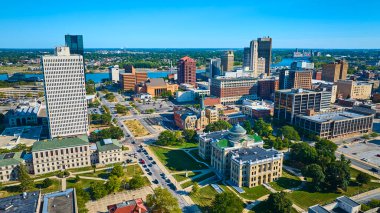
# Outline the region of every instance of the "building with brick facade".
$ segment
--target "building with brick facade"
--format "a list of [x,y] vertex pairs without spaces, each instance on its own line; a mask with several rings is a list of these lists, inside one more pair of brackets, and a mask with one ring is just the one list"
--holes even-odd
[[177,80],[178,84],[187,83],[185,84],[190,84],[195,86],[196,82],[196,61],[193,59],[187,56],[186,56],[182,58],[177,62]]
[[305,89],[311,89],[312,87],[312,71],[308,70],[281,70],[280,73],[279,85],[280,89],[291,89],[295,88],[296,89],[300,88]]
[[[142,85],[136,85],[135,91],[137,91],[137,93],[147,93],[151,95],[153,97],[157,97],[161,96],[163,92],[169,92],[170,90],[171,94],[174,94],[178,89],[178,84],[170,84],[166,82],[165,81],[163,78],[152,78],[154,79],[150,79],[145,83],[140,84]],[[141,87],[142,88],[137,88],[137,87]]]
[[337,92],[338,96],[345,99],[346,98],[357,99],[366,100],[370,99],[372,90],[372,84],[365,82],[361,82],[350,80],[338,80],[337,83]]
[[222,104],[230,104],[241,103],[245,99],[257,99],[257,79],[249,77],[231,78],[219,77],[220,78],[215,78],[211,80],[210,93],[211,96],[219,97]]
[[146,82],[148,80],[147,73],[148,72],[142,72],[136,71],[136,70],[132,65],[124,66],[125,70],[124,72],[120,72],[119,76],[119,80],[120,86],[123,91],[134,91],[135,89],[135,85],[137,84]]
[[348,67],[348,63],[346,61],[342,60],[336,60],[335,62],[323,65],[322,74],[322,80],[331,82],[335,82],[339,80],[346,80],[347,76]]
[[278,79],[272,78],[274,79],[261,79],[257,81],[258,83],[258,96],[263,99],[267,99],[272,100],[274,99],[274,95],[275,91],[279,89],[279,79]]
[[224,53],[221,57],[221,68],[222,72],[232,71],[233,70],[234,62],[234,52],[231,50],[225,52]]
[[260,101],[244,100],[243,103],[242,109],[242,113],[252,118],[258,119],[259,118],[265,118],[273,116],[274,109],[273,107],[273,103],[271,104],[264,101]]

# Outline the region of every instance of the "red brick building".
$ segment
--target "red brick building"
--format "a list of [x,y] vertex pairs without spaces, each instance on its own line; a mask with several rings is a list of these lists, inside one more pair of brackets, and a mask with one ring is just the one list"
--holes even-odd
[[315,71],[313,74],[313,79],[318,80],[322,80],[322,71]]
[[129,65],[124,67],[126,72],[120,73],[119,78],[120,87],[124,90],[123,91],[135,90],[135,85],[143,82],[147,81],[148,77],[146,72],[140,72],[136,71],[134,67],[131,65]]
[[204,101],[205,106],[215,106],[213,105],[221,104],[220,98],[212,97],[206,97],[205,96]]
[[273,100],[275,91],[279,89],[279,80],[277,79],[263,79],[258,81],[258,96],[262,98],[263,99],[268,99]]
[[210,91],[210,95],[221,98],[221,104],[234,104],[242,102],[245,99],[253,99],[257,98],[257,81],[255,78],[247,77],[233,78],[229,78],[223,77],[225,78],[213,78],[211,82]]
[[177,68],[178,68],[177,73],[177,78],[178,84],[187,83],[195,86],[196,82],[196,61],[193,59],[187,56],[185,56],[178,61]]

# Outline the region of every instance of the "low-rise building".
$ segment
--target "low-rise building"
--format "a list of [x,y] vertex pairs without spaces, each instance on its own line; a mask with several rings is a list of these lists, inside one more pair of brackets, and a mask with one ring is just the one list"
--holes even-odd
[[361,209],[361,205],[357,202],[346,196],[342,196],[335,199],[337,200],[334,203],[326,205],[327,206],[322,206],[318,204],[310,207],[308,209],[308,213],[338,213],[336,212],[343,213],[359,213]]
[[274,108],[273,103],[266,102],[264,101],[260,101],[244,100],[243,103],[242,109],[242,113],[252,118],[256,118],[256,119],[260,118],[264,118],[268,117],[273,116]]
[[30,192],[24,192],[21,194],[11,196],[2,198],[0,198],[0,212],[5,213],[40,213],[41,205],[41,192],[39,191],[34,191]]
[[372,132],[374,115],[372,114],[361,114],[347,110],[343,111],[341,110],[337,111],[307,115],[296,115],[294,125],[322,138],[333,139],[331,138],[345,137],[357,134],[367,133]]
[[211,159],[211,165],[216,171],[218,176],[223,179],[232,181],[230,182],[239,187],[252,187],[275,180],[281,176],[283,155],[275,150],[267,150],[262,148],[263,142],[261,138],[256,134],[254,135],[247,135],[245,129],[238,124],[236,124],[228,131],[221,131],[201,134],[199,137],[199,155],[205,159]]
[[0,182],[4,182],[8,181],[17,180],[18,178],[18,168],[20,164],[24,163],[24,161],[22,158],[22,152],[11,152],[13,153],[8,153],[0,154]]
[[43,202],[42,206],[41,213],[78,213],[78,209],[76,193],[75,188],[70,188],[63,191],[55,192],[47,194],[45,194],[43,198]]
[[81,135],[82,136],[63,138],[55,138],[51,140],[41,141],[35,142],[32,147],[33,165],[33,170],[35,175],[41,174],[68,169],[87,167],[91,165],[90,155],[91,155],[90,147],[87,136]]
[[122,145],[115,139],[105,139],[99,142],[96,142],[97,151],[96,152],[97,159],[96,163],[98,163],[104,165],[110,164],[119,163],[123,161],[122,149]]
[[23,126],[19,127],[12,127],[4,129],[0,136],[0,148],[5,149],[11,149],[20,144],[23,144],[29,147],[33,145],[33,143],[40,140],[42,131],[42,127],[40,126]]
[[143,85],[141,91],[145,93],[149,93],[153,97],[157,97],[161,96],[163,92],[171,92],[171,94],[174,94],[178,89],[178,85],[176,84],[170,84],[166,82],[165,81],[163,78],[153,78],[155,79],[151,79]]
[[107,206],[108,212],[109,213],[146,213],[148,212],[148,208],[144,205],[143,199],[139,198],[134,200],[125,201],[121,203],[111,205]]
[[372,84],[365,82],[359,82],[351,80],[338,80],[337,85],[337,92],[338,96],[344,98],[344,99],[348,98],[366,100],[370,99],[372,90]]

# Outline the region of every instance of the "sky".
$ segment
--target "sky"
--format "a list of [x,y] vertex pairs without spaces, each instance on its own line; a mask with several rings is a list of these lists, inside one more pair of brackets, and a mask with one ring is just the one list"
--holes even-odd
[[0,5],[0,48],[51,48],[64,44],[64,34],[83,34],[85,48],[240,48],[249,45],[250,40],[265,36],[273,37],[273,48],[365,48],[371,49],[380,48],[380,0],[273,0],[193,0],[189,1],[173,0],[72,0],[59,1],[45,0],[17,0],[7,1],[3,0]]

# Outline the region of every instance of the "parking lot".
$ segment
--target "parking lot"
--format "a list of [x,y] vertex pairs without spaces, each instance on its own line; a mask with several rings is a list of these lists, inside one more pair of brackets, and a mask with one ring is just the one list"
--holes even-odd
[[170,101],[160,100],[152,100],[148,101],[141,101],[141,103],[137,102],[135,102],[135,104],[141,112],[144,112],[145,110],[154,109],[154,112],[158,113],[165,112],[172,110],[172,109],[174,105]]
[[380,140],[373,140],[366,143],[357,143],[349,145],[342,146],[338,148],[338,151],[351,156],[354,158],[374,164],[380,166]]

